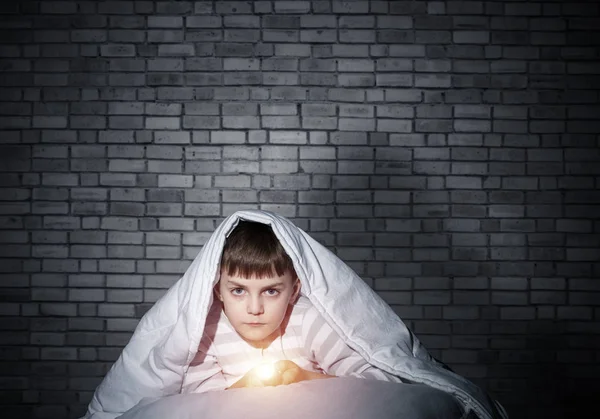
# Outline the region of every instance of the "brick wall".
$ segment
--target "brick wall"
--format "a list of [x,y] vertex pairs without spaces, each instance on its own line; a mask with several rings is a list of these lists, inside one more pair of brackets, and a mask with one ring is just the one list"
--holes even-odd
[[597,390],[600,364],[600,210],[599,93],[598,2],[472,1],[208,1],[6,1],[1,3],[0,73],[0,288],[0,401],[5,418],[75,418],[82,414],[95,388],[129,338],[141,315],[177,280],[219,222],[237,209],[256,208],[275,211],[292,219],[351,265],[401,316],[434,354],[501,400],[514,418],[558,418]]

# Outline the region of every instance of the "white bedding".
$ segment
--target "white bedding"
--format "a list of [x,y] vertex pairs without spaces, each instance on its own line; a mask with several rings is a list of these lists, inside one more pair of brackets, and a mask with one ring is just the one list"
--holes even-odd
[[128,411],[146,397],[159,398],[179,393],[187,367],[195,355],[202,335],[205,319],[212,300],[212,290],[218,279],[218,268],[225,238],[241,219],[269,224],[292,260],[297,274],[302,283],[302,292],[346,342],[373,365],[402,378],[404,382],[421,383],[453,395],[467,411],[473,411],[480,419],[507,418],[501,406],[489,398],[487,394],[468,380],[443,368],[428,353],[416,337],[381,298],[365,284],[363,280],[336,256],[286,219],[269,212],[259,211],[240,211],[227,218],[216,230],[183,276],[143,317],[127,346],[96,391],[84,419],[113,419]]
[[197,394],[185,394],[152,399],[144,399],[136,406],[123,415],[118,419],[200,419],[204,418],[217,419],[243,418],[248,419],[396,419],[462,419],[468,417],[456,399],[448,394],[424,385],[401,384],[355,378],[337,378],[333,379],[308,381],[286,386],[241,389]]

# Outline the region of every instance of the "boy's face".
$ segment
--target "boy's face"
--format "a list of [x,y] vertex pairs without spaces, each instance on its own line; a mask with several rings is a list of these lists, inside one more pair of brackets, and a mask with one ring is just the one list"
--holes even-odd
[[270,343],[285,317],[288,306],[294,303],[300,289],[300,281],[288,272],[278,277],[275,271],[273,277],[255,278],[257,277],[245,278],[238,276],[230,276],[222,270],[220,280],[216,287],[218,297],[223,303],[223,309],[230,322],[241,337],[253,346],[260,346]]

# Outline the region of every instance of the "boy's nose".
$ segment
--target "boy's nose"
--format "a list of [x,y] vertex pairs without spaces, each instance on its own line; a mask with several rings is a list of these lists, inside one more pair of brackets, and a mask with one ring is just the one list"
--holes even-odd
[[262,314],[263,312],[263,306],[262,301],[260,298],[254,297],[256,298],[250,298],[250,300],[248,304],[247,310],[249,314],[258,315]]

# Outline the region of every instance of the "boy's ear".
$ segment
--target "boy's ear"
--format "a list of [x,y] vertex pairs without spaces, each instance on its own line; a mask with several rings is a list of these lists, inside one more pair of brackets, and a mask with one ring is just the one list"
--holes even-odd
[[295,304],[299,296],[301,289],[301,283],[298,277],[296,277],[294,285],[293,284],[294,289],[293,293],[290,299],[289,304]]

